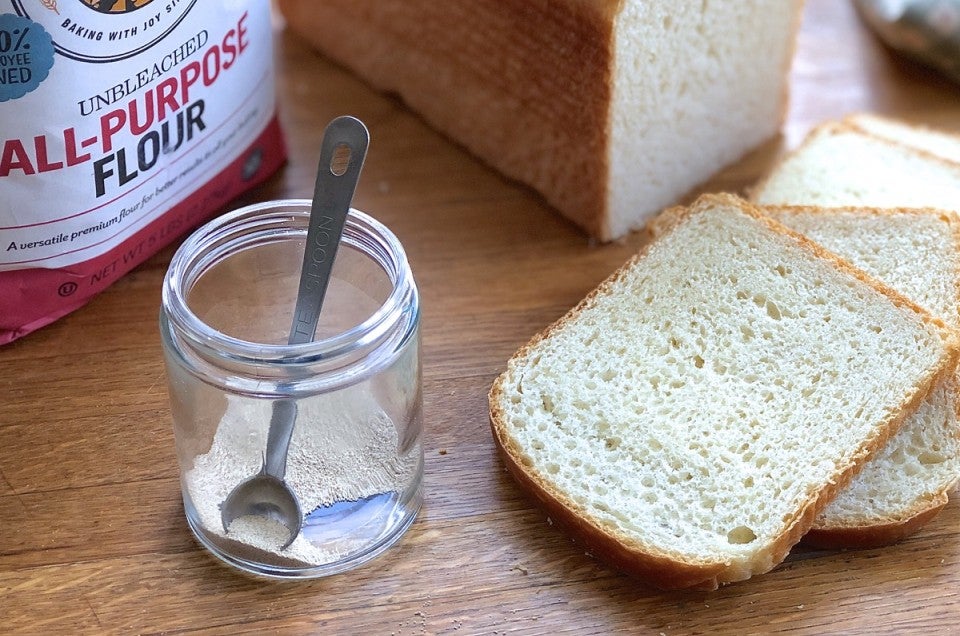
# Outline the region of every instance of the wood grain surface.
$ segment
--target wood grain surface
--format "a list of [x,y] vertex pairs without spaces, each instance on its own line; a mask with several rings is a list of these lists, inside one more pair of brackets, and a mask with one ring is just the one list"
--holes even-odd
[[[919,534],[892,548],[845,552],[798,549],[775,571],[712,593],[659,593],[604,566],[560,534],[511,482],[495,455],[487,422],[486,391],[513,351],[574,304],[644,243],[643,232],[605,247],[591,242],[546,206],[536,194],[496,174],[432,130],[392,98],[375,93],[357,79],[313,52],[277,24],[278,99],[291,161],[273,180],[234,205],[276,198],[310,196],[323,125],[337,114],[356,114],[370,127],[372,143],[355,204],[392,227],[406,247],[422,292],[426,445],[425,508],[406,536],[383,556],[352,572],[313,582],[265,583],[224,567],[195,543],[183,516],[157,325],[161,281],[174,247],[165,249],[79,311],[0,350],[0,633],[167,633],[470,634],[753,633],[783,632],[948,633],[960,626],[960,504],[953,502]],[[808,0],[792,77],[792,104],[783,135],[719,175],[703,189],[740,191],[760,177],[777,157],[820,121],[865,109],[960,131],[960,87],[890,54],[863,28],[847,0]]]

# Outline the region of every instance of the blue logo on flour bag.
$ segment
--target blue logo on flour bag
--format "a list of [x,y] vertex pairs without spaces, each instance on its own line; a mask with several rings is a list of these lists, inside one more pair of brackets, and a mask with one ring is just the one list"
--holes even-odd
[[0,102],[18,99],[37,88],[47,77],[54,61],[54,50],[51,37],[42,26],[28,19],[10,14],[0,14]]
[[129,58],[145,51],[155,45],[176,28],[194,6],[197,0],[9,0],[14,12],[43,26],[52,37],[54,48],[58,54],[75,60],[94,63],[112,62]]

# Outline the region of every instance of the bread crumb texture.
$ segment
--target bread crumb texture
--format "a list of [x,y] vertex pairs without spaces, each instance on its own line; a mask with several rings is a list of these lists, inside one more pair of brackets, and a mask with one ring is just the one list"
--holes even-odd
[[775,231],[725,196],[703,199],[681,221],[553,327],[516,354],[492,391],[491,413],[499,442],[520,468],[564,506],[628,549],[683,564],[721,564],[729,572],[719,580],[735,580],[772,568],[784,554],[771,554],[822,492],[830,488],[886,436],[903,409],[945,362],[944,334],[916,311],[903,306],[828,260],[817,257],[796,237]]
[[639,228],[663,207],[675,203],[692,188],[778,132],[786,106],[788,73],[801,6],[796,0],[742,0],[738,2],[624,2],[616,19],[613,80],[611,89],[608,193],[609,239]]

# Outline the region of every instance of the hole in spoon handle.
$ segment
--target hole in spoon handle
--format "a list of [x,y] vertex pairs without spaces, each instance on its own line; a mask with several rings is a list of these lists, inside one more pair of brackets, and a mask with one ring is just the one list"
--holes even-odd
[[313,340],[327,286],[345,222],[355,191],[369,142],[369,134],[363,123],[354,117],[344,116],[334,119],[327,127],[324,134],[309,224],[296,306],[288,344],[301,344]]
[[334,150],[333,156],[329,168],[330,172],[335,176],[339,177],[344,175],[349,168],[352,155],[351,147],[345,143],[340,143]]

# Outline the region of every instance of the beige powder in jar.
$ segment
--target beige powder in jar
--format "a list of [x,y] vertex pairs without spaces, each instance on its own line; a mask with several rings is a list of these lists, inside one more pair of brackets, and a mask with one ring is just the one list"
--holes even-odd
[[[289,449],[285,479],[297,495],[305,515],[321,507],[340,502],[351,502],[385,493],[402,493],[415,479],[420,466],[421,449],[419,439],[403,450],[397,428],[363,384],[340,391],[299,400],[297,419]],[[255,516],[240,517],[231,524],[229,533],[225,533],[221,521],[220,506],[232,489],[261,470],[272,407],[270,401],[236,397],[231,395],[208,452],[195,457],[192,469],[184,473],[184,483],[204,528],[224,541],[249,547],[254,558],[266,558],[280,566],[320,565],[336,561],[367,545],[378,528],[376,522],[348,534],[336,531],[324,532],[322,525],[304,529],[285,550],[278,549],[287,539],[286,528],[274,520]]]

